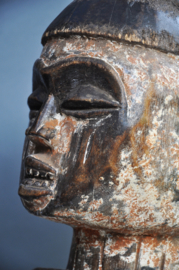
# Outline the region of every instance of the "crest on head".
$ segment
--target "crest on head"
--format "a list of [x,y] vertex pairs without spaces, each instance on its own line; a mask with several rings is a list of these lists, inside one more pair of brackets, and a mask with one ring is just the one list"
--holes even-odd
[[170,1],[164,0],[86,0],[75,0],[51,23],[42,36],[42,44],[44,45],[52,37],[75,35],[84,35],[94,37],[103,37],[115,40],[120,40],[131,43],[144,45],[164,51],[179,54],[179,4],[177,0]]

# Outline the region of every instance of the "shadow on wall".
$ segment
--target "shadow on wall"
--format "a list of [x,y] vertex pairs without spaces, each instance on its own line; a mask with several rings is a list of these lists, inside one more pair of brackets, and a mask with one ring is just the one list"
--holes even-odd
[[32,0],[0,0],[0,44],[1,48],[0,53],[0,91],[1,95],[0,104],[1,115],[0,120],[1,141],[0,160],[1,181],[0,194],[1,201],[0,208],[0,215],[1,219],[0,226],[0,269],[5,270],[31,270],[36,267],[48,267],[65,269],[67,263],[70,247],[72,235],[72,229],[65,225],[55,223],[32,216],[24,209],[17,194],[22,150],[24,138],[24,133],[28,123],[28,115],[27,98],[31,91],[32,84],[31,80],[32,76],[32,67],[34,62],[40,55],[42,48],[40,42],[43,32],[50,23],[72,0],[55,0],[51,1],[47,0],[40,1]]

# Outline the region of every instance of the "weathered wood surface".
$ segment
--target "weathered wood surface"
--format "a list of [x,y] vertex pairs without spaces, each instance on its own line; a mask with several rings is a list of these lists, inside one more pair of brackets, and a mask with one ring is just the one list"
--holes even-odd
[[[22,169],[22,185],[20,189],[21,195],[26,197],[24,203],[28,210],[53,220],[76,226],[80,225],[112,230],[122,233],[137,234],[169,234],[178,233],[179,228],[178,196],[179,192],[178,185],[179,166],[178,159],[178,82],[179,78],[178,69],[178,56],[168,55],[157,51],[136,46],[131,47],[106,40],[81,38],[71,38],[51,41],[45,46],[40,59],[36,63],[34,69],[35,76],[34,91],[29,100],[29,106],[37,118],[32,117],[25,144],[24,165]],[[41,110],[39,115],[34,109],[35,99],[39,99],[39,110],[42,103],[41,99],[47,100]],[[40,81],[40,73],[42,73],[49,86],[48,90]],[[36,177],[30,176],[39,172],[43,174]],[[34,199],[38,191],[41,198]],[[98,83],[103,86],[101,91],[97,85]],[[86,110],[83,106],[88,106]]]
[[73,240],[73,244],[75,241],[75,257],[73,261],[73,265],[69,264],[67,268],[68,269],[80,270],[84,269],[103,270],[121,270],[126,269],[135,270],[150,269],[152,270],[157,269],[161,270],[166,269],[178,269],[179,265],[178,257],[179,247],[179,237],[156,237],[130,236],[117,235],[113,233],[104,233],[103,231],[95,232],[88,230],[79,230],[75,232],[75,239]]
[[28,100],[30,111],[30,122],[26,134],[23,156],[19,194],[25,207],[29,212],[56,222],[61,222],[74,227],[74,235],[69,263],[67,269],[72,270],[92,269],[107,270],[123,269],[136,270],[175,270],[179,269],[179,239],[179,132],[179,56],[174,54],[161,51],[161,47],[156,43],[155,49],[149,48],[141,44],[127,43],[122,39],[115,40],[99,35],[79,35],[75,34],[63,36],[56,32],[57,36],[46,35],[45,44],[40,58],[35,62],[33,72],[33,91]]
[[[126,269],[131,270],[159,270],[170,269],[177,270],[179,267],[179,237],[173,236],[174,237],[163,236],[159,237],[143,236],[129,236],[117,235],[113,233],[106,233],[103,231],[81,230],[75,230],[73,240],[69,263],[66,269],[73,270],[81,270],[85,269],[100,270],[122,270]],[[35,270],[42,270],[41,267]]]

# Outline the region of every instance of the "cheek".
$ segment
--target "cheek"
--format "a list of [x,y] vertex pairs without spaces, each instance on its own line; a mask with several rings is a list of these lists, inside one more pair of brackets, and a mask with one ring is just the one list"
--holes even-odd
[[171,188],[171,185],[176,181],[179,174],[178,158],[179,148],[179,141],[177,132],[178,120],[178,104],[175,96],[170,94],[162,97],[160,96],[154,96],[149,101],[145,107],[145,111],[140,121],[131,132],[132,160],[133,164],[135,164],[135,172],[138,177],[146,183],[148,182],[153,183],[156,188],[162,192],[167,190]]
[[74,135],[79,133],[82,128],[86,125],[86,121],[85,120],[83,124],[81,121],[77,121],[74,119],[70,117],[65,117],[64,120],[59,123],[58,124],[55,128],[55,135],[51,141],[51,143],[54,149],[53,152],[53,154],[67,154],[69,153],[71,149],[72,141],[74,139]]
[[65,122],[67,123],[62,123],[62,125],[58,126],[58,130],[57,130],[55,138],[53,138],[52,143],[55,147],[54,148],[55,152],[59,153],[64,154],[69,152],[72,139],[73,134],[75,130],[75,126],[71,123],[69,122]]

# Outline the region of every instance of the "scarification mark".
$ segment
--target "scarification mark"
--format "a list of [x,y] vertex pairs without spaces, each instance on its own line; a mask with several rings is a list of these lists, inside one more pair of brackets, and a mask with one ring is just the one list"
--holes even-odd
[[159,269],[162,270],[164,270],[165,260],[165,256],[166,258],[165,253],[163,253],[161,258],[160,267]]
[[[76,143],[76,148],[73,158],[73,164],[75,164],[76,163],[80,148],[82,140],[83,130],[84,129],[79,130],[78,128]],[[72,147],[72,144],[71,145]]]
[[114,4],[110,18],[109,23],[109,27],[110,25],[114,11],[114,10],[117,0],[115,0]]
[[84,165],[86,161],[90,152],[89,150],[88,152],[91,140],[93,137],[96,131],[96,129],[95,129],[90,136],[88,140],[86,148],[83,162]]
[[134,270],[139,270],[139,264],[140,258],[141,244],[141,240],[139,240],[139,242],[137,244],[136,252],[136,256]]
[[[96,134],[96,128],[89,137],[86,148],[83,161],[83,164],[85,164],[88,157],[90,153],[90,145],[92,139],[93,139],[95,132]],[[108,115],[108,116],[98,121],[95,125],[95,127],[101,126],[99,125],[105,120],[111,117],[111,114]]]

